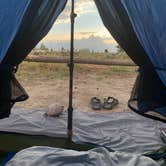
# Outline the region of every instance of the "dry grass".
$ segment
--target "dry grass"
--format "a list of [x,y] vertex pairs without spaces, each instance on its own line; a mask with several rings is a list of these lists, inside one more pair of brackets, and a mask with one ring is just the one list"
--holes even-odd
[[[51,79],[64,79],[68,77],[69,75],[69,71],[67,65],[68,64],[51,64],[41,63],[27,62],[23,62],[20,66],[17,75],[20,79],[46,79],[44,78]],[[91,74],[95,75],[99,77],[101,76],[120,75],[131,75],[136,73],[137,67],[133,67],[113,66],[104,66],[88,65],[76,64],[75,67],[75,74],[78,75],[84,73]],[[127,61],[131,61],[128,57],[124,52],[123,52],[118,54],[102,53],[79,53],[76,57],[85,58],[89,59],[88,58],[92,59],[92,58],[100,60],[112,60]],[[63,53],[59,52],[48,54],[46,55],[49,56],[53,56],[58,57]]]
[[[127,108],[127,101],[129,98],[132,87],[135,79],[136,73],[136,67],[109,66],[104,66],[76,64],[74,72],[74,109],[86,110],[91,111],[89,104],[91,97],[96,96],[102,98],[110,96],[114,96],[118,99],[120,103],[118,107],[111,111],[122,111]],[[68,104],[68,83],[69,73],[68,68],[66,64],[51,64],[39,63],[23,62],[20,66],[16,76],[27,91],[30,97],[26,102],[18,103],[17,102],[16,106],[26,108],[43,108],[55,102],[62,103],[66,108]],[[126,60],[126,55],[117,55],[114,59],[115,61],[118,56],[122,61],[122,59]],[[103,59],[102,55],[95,54],[96,58]],[[104,55],[105,59],[107,55]],[[106,59],[113,58],[109,56],[110,57]],[[89,55],[83,55],[86,56],[91,56]]]

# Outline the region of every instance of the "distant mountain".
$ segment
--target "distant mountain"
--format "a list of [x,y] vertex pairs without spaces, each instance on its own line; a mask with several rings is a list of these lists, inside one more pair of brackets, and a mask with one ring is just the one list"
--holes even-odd
[[[80,40],[75,40],[75,49],[87,49],[87,48],[91,51],[99,52],[103,52],[106,48],[109,52],[113,52],[113,53],[117,51],[116,45],[110,44],[105,43],[104,40],[104,39],[92,35],[88,38],[78,39]],[[50,49],[61,50],[62,47],[66,49],[69,49],[70,47],[70,41],[45,41],[44,44]]]

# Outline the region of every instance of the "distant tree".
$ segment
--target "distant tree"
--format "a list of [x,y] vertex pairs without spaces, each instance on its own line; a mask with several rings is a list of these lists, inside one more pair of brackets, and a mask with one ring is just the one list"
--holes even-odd
[[108,53],[109,52],[107,48],[106,50],[105,48],[104,53]]
[[41,42],[40,48],[41,50],[45,50],[48,51],[48,49],[43,42],[42,44]]
[[65,52],[65,48],[63,46],[61,49],[61,52]]
[[119,45],[115,46],[117,47],[117,52],[119,53],[123,53],[124,51],[124,49]]
[[67,50],[63,47],[61,47],[61,55],[64,56],[68,56],[68,54]]

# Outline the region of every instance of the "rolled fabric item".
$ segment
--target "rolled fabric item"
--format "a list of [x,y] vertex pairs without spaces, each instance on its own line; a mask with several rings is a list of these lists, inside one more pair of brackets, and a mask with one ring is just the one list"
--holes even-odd
[[63,106],[59,104],[56,103],[49,105],[47,109],[47,113],[46,111],[44,115],[50,117],[58,117],[61,113],[62,115],[62,113],[64,110],[64,106]]

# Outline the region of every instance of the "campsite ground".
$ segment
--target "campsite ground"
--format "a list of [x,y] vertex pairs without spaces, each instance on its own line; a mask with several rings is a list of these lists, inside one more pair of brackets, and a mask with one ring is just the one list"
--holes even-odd
[[[103,66],[89,65],[75,65],[74,82],[74,108],[85,111],[92,111],[89,104],[91,97],[96,96],[102,99],[105,97],[112,96],[118,99],[121,104],[111,111],[125,111],[127,108],[127,100],[129,99],[131,90],[136,76],[136,67],[122,67],[118,66],[114,67]],[[27,91],[30,97],[26,102],[18,103],[14,106],[18,107],[31,108],[35,109],[40,108],[40,109],[44,108],[53,103],[58,103],[67,107],[68,101],[68,69],[66,65],[58,64],[54,64],[32,63],[24,62],[20,67],[17,77],[21,83]]]

